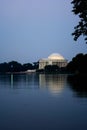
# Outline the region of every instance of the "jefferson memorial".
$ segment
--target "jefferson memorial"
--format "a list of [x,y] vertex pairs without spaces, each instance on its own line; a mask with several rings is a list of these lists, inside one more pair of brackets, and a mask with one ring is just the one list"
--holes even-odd
[[67,61],[63,56],[57,53],[54,53],[50,55],[49,54],[48,58],[44,58],[39,60],[39,69],[44,69],[46,65],[56,65],[60,67],[61,68],[62,67],[66,67],[68,62]]

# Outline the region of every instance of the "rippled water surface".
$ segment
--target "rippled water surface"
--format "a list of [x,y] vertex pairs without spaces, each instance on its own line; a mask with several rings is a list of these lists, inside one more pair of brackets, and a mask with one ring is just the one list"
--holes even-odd
[[[3,75],[0,75],[0,130],[66,130],[87,130],[87,92],[86,90],[82,91],[79,87],[79,86],[76,87],[75,85],[68,81],[68,75],[62,75],[64,74],[59,75],[55,74],[7,74]],[[82,88],[83,86],[84,88],[84,82],[83,84]]]

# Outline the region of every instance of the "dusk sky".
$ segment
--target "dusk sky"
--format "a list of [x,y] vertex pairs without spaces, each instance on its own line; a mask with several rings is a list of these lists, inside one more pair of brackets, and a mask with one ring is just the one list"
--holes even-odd
[[14,60],[23,63],[34,62],[39,60],[39,59],[48,57],[51,53],[59,53],[64,56],[64,57],[70,61],[75,55],[79,53],[84,53],[84,55],[87,51],[87,46],[84,41],[82,36],[79,40],[75,42],[72,37],[71,34],[74,30],[74,25],[75,27],[78,23],[78,17],[74,15],[71,11],[72,9],[71,0],[0,0],[0,63],[3,62],[8,62]]

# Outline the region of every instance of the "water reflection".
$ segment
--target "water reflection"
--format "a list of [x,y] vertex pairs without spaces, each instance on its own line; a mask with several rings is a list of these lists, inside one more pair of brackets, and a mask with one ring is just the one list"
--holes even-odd
[[[79,98],[79,100],[78,100],[72,96],[72,90],[77,93],[78,92],[76,88],[74,89],[75,86],[73,81],[71,84],[69,79],[69,85],[67,83],[67,75],[58,75],[32,74],[7,74],[5,75],[0,75],[0,130],[66,130],[87,130],[87,114],[86,116],[87,110],[87,97],[86,100]],[[55,96],[51,94],[55,94],[56,93],[57,95]],[[71,87],[73,89],[68,89]],[[60,92],[62,94],[58,95]]]
[[57,94],[57,93],[62,92],[63,89],[66,83],[66,81],[67,75],[59,74],[61,75],[55,74],[8,74],[4,75],[0,75],[0,87],[3,88],[3,87],[6,88],[21,89],[32,88],[30,89],[43,88],[50,90],[50,92]]
[[56,74],[49,74],[51,75],[47,74],[40,74],[39,77],[39,84],[41,88],[48,88],[52,93],[57,94],[63,91],[64,85],[65,87],[67,75],[59,74],[60,75]]
[[73,91],[74,92],[74,96],[81,97],[87,97],[87,76],[76,75],[76,76],[71,75],[70,77],[69,75],[67,79],[70,87]]
[[11,86],[13,89],[13,74],[11,74]]
[[17,89],[21,89],[32,88],[30,89],[34,88],[38,88],[39,84],[39,80],[38,75],[34,74],[7,74],[3,75],[0,75],[0,88],[10,88]]
[[44,88],[46,90],[50,90],[48,91],[52,93],[53,94],[57,94],[61,93],[64,89],[65,85],[66,87],[68,82],[68,87],[72,89],[69,91],[73,91],[74,95],[78,97],[87,97],[87,77],[85,76],[86,77],[82,76],[80,77],[72,76],[68,76],[68,77],[67,79],[67,75],[61,74],[4,74],[6,75],[2,74],[4,75],[0,75],[0,88],[3,89],[3,88],[7,89],[11,88],[12,89],[39,89]]

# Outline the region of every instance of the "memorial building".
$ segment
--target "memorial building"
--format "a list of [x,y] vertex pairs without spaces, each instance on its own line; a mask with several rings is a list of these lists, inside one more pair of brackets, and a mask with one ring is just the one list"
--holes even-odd
[[44,66],[51,65],[56,65],[61,68],[62,67],[66,67],[68,62],[67,61],[63,56],[57,53],[54,53],[49,56],[47,57],[49,58],[43,58],[39,60],[39,69],[44,69],[46,67]]

